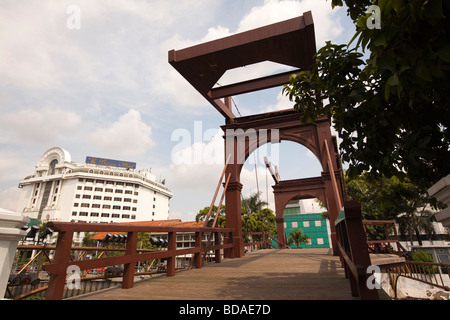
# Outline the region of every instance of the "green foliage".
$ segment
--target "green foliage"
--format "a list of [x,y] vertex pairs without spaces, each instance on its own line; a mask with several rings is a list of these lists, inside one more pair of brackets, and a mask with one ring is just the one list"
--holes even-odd
[[[276,228],[275,217],[273,211],[267,208],[263,209],[263,206],[268,204],[260,199],[260,194],[256,193],[246,198],[242,199],[241,213],[242,225],[242,230],[247,231],[256,232],[269,231],[273,234],[276,233]],[[216,227],[226,227],[225,207],[226,206],[222,205],[217,221]],[[195,219],[197,222],[204,221],[210,208],[209,206],[208,206],[198,212]],[[210,220],[207,226],[211,226],[217,211],[217,206],[213,206],[213,210],[211,212]]]
[[95,247],[97,244],[97,240],[93,239],[90,238],[97,233],[93,232],[93,233],[86,232],[85,231],[82,241],[82,246],[87,247]]
[[268,231],[272,234],[276,233],[276,228],[275,217],[271,209],[262,209],[261,211],[254,213],[249,213],[242,207],[242,231],[248,231],[257,232]]
[[[347,194],[349,199],[357,201],[361,204],[363,219],[370,220],[395,220],[399,225],[399,234],[409,237],[411,242],[413,236],[423,233],[430,237],[435,233],[432,223],[434,220],[433,212],[427,209],[429,205],[436,205],[434,199],[429,196],[426,190],[412,183],[408,177],[402,176],[393,176],[389,177],[383,176],[375,178],[364,172],[363,174],[353,177],[346,175],[346,180]],[[385,237],[383,229],[377,230],[377,228],[371,226],[366,228],[370,239],[381,239]]]
[[302,244],[300,243],[306,242],[310,237],[306,235],[303,234],[303,230],[302,230],[299,228],[296,229],[292,230],[287,240],[288,244],[289,245],[293,244],[297,246],[298,249],[300,245]]
[[413,261],[424,262],[434,262],[434,261],[431,255],[422,250],[416,250],[412,255],[412,259]]
[[388,177],[382,176],[374,178],[374,177],[365,172],[357,176],[350,176],[346,173],[346,186],[349,199],[360,202],[362,207],[362,212],[364,219],[373,220],[391,220],[396,218],[405,213],[413,213],[420,209],[429,205],[435,205],[435,200],[427,195],[427,190],[416,185],[407,177],[401,175]]
[[429,210],[423,208],[414,212],[407,212],[403,215],[397,218],[397,222],[399,223],[399,228],[400,234],[409,236],[409,239],[412,245],[413,243],[413,235],[416,235],[419,245],[422,245],[422,241],[420,235],[424,234],[430,239],[436,233],[432,223],[434,220],[434,214]]
[[[433,263],[435,262],[432,256],[432,255],[429,254],[422,250],[418,250],[413,253],[412,257],[412,261],[421,262]],[[436,266],[424,265],[418,265],[416,268],[416,272],[421,273],[427,275],[431,275],[435,274],[439,272],[438,268]]]
[[[412,182],[428,187],[450,172],[450,147],[450,112],[448,96],[450,89],[450,45],[448,41],[450,30],[450,2],[439,0],[385,0],[373,1],[381,10],[381,29],[368,29],[365,22],[370,15],[366,12],[372,1],[348,0],[332,0],[332,7],[347,5],[349,15],[356,27],[356,33],[353,40],[357,46],[351,49],[347,46],[328,43],[317,52],[315,62],[310,71],[304,71],[292,76],[283,91],[294,103],[294,108],[302,114],[302,119],[312,121],[323,115],[332,118],[333,124],[343,141],[340,146],[343,161],[349,163],[349,174],[356,175],[366,171],[373,175],[394,175],[405,171]],[[366,50],[370,52],[368,61],[363,61],[363,54]]]
[[261,192],[256,192],[252,194],[247,198],[243,198],[241,202],[241,206],[246,209],[249,213],[257,213],[261,211],[263,207],[267,205],[267,202],[263,201],[260,197],[261,196]]
[[320,213],[321,218],[325,220],[325,219],[329,219],[329,216],[328,211],[324,211],[326,210],[327,210],[327,209],[324,203],[320,200],[316,198],[314,201],[318,204],[321,209],[323,209],[325,210]]
[[[156,249],[156,246],[153,246],[150,241],[151,233],[149,232],[139,232],[138,235],[137,247],[143,249]],[[124,246],[125,248],[125,243]]]
[[267,206],[267,203],[260,199],[261,193],[252,193],[249,197],[242,199],[241,204],[241,208],[242,230],[245,231],[257,232],[268,231],[273,234],[276,233],[276,229],[275,218],[273,211],[267,208],[263,209],[264,206]]
[[[219,215],[216,222],[216,227],[225,227],[225,206],[223,205],[222,204],[220,212],[219,210]],[[203,221],[205,220],[210,208],[209,206],[208,206],[198,212],[195,218],[196,222]],[[212,210],[211,211],[210,218],[207,225],[209,227],[211,227],[214,221],[214,220],[218,207],[214,205]]]

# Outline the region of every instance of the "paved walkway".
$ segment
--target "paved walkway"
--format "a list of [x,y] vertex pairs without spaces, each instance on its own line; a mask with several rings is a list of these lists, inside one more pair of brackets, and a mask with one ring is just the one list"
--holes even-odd
[[138,282],[130,289],[116,288],[76,297],[80,300],[227,300],[307,300],[311,299],[318,300],[349,300],[358,299],[351,296],[349,281],[345,277],[338,257],[332,255],[330,249],[292,249],[288,250],[261,250],[246,254],[242,259],[224,259],[221,264],[208,263],[203,268],[177,272],[173,278],[164,276]]

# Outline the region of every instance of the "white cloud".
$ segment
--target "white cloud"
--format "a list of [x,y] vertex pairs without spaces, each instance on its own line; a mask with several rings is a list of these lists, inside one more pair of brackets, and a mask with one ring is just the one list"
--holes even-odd
[[[171,189],[175,195],[171,207],[176,212],[186,211],[192,213],[188,216],[191,220],[193,214],[204,207],[210,205],[224,167],[224,144],[223,133],[221,129],[216,130],[210,129],[196,139],[186,130],[176,132],[173,136],[178,143],[174,148],[172,154],[172,163],[166,175],[168,181]],[[269,194],[269,207],[273,209],[273,198],[271,186],[273,184],[272,177],[267,177],[265,166],[262,159],[261,149],[257,149],[256,159],[252,155],[242,169],[240,177],[241,182],[244,186],[242,192],[245,197],[252,193],[257,192],[258,186],[262,194],[261,197],[265,202],[267,198],[267,191],[266,179],[269,184],[268,188]],[[192,197],[198,199],[194,207],[188,207]],[[218,195],[215,204],[218,205],[222,190],[222,186]],[[257,179],[254,166],[255,159],[257,164]],[[226,178],[224,175],[222,182],[225,182]],[[178,140],[178,136],[183,138]]]
[[215,189],[224,166],[224,141],[222,137],[223,133],[221,129],[215,129],[213,130],[208,130],[204,133],[200,131],[192,137],[187,130],[175,130],[172,136],[172,141],[179,141],[173,146],[172,153],[172,162],[169,168],[167,176],[167,180],[171,182],[171,189],[182,191],[183,190],[197,190],[201,192],[210,192]]
[[279,93],[277,96],[276,103],[272,105],[269,105],[265,107],[262,112],[269,112],[293,108],[294,103],[290,101],[288,97],[282,94],[281,89]]
[[295,69],[291,67],[277,63],[269,61],[262,62],[233,69],[226,71],[224,75],[220,78],[218,82],[221,86],[229,84],[234,83],[250,80],[262,77],[281,72],[287,71]]
[[[312,8],[308,5],[301,5],[306,1],[277,0],[265,0],[263,5],[253,7],[247,15],[239,22],[238,32],[242,32],[285,20],[297,17],[310,9],[304,10],[305,7]],[[318,3],[318,1],[316,0],[312,2]]]
[[12,187],[10,187],[6,189],[0,190],[0,208],[1,208],[16,212],[19,208],[17,208],[17,200],[21,195],[21,189],[20,189],[16,186]]
[[[221,165],[195,165],[173,166],[171,168],[167,180],[174,196],[171,200],[170,218],[179,218],[185,221],[194,219],[197,212],[205,207],[210,206],[218,184],[220,176],[223,170],[223,164]],[[258,166],[257,170],[258,176],[258,186],[261,193],[260,198],[264,201],[268,200],[270,209],[274,210],[274,203],[272,189],[273,181],[271,176],[266,176],[266,171],[264,167]],[[243,185],[242,196],[247,197],[257,191],[256,177],[255,170],[243,167],[240,177]],[[217,194],[214,204],[218,206],[223,190],[222,183]],[[225,198],[221,204],[225,205]],[[221,181],[225,183],[225,178]]]
[[[170,30],[173,24],[190,15],[192,10],[198,9],[205,5],[205,0],[180,0],[176,2],[164,0],[145,1],[139,0],[92,1],[88,0],[71,1],[67,0],[40,0],[3,3],[0,9],[0,40],[2,47],[0,54],[0,82],[30,90],[54,90],[60,88],[68,90],[84,85],[89,85],[90,90],[110,91],[112,87],[131,90],[150,90],[157,82],[152,71],[156,61],[167,65],[167,50],[161,57],[159,49],[159,45],[173,34]],[[80,29],[71,30],[67,28],[67,21],[71,15],[66,11],[70,4],[80,7]]]
[[[197,40],[187,39],[183,39],[177,34],[167,41],[164,46],[165,48],[170,47],[166,52],[171,49],[182,49],[197,44],[221,38],[270,24],[297,17],[307,11],[311,10],[315,24],[316,45],[319,49],[328,40],[339,35],[343,32],[343,28],[336,17],[339,7],[332,10],[330,3],[314,0],[304,0],[300,1],[286,0],[265,0],[262,5],[253,7],[241,20],[236,30],[232,32],[227,28],[220,26],[209,28],[207,34],[201,39]],[[293,68],[287,66],[268,61],[240,68],[229,70],[219,79],[218,84],[223,85],[251,79],[288,70]],[[166,92],[179,101],[184,104],[205,106],[199,103],[200,95],[191,89],[187,89],[187,83],[185,79],[176,72],[171,71],[159,85],[159,89]],[[177,95],[181,91],[189,94]],[[274,109],[279,109],[276,105]],[[166,70],[166,67],[161,68]]]
[[152,72],[155,78],[159,79],[154,85],[154,93],[159,96],[163,95],[172,100],[179,106],[187,106],[191,108],[198,108],[202,109],[211,107],[204,97],[193,88],[191,84],[186,81],[167,61],[168,52],[173,49],[178,50],[193,46],[202,43],[220,38],[225,37],[231,34],[228,28],[220,26],[209,28],[206,34],[202,38],[198,40],[183,38],[178,33],[161,43],[159,55],[155,59],[158,63],[154,63]]
[[1,150],[0,165],[0,177],[5,181],[11,181],[13,186],[16,187],[21,179],[33,172],[33,168],[37,161],[34,157],[33,159],[34,153],[30,151],[29,153],[25,154],[18,152],[15,150],[7,150],[5,149]]
[[220,26],[209,28],[207,33],[200,41],[200,43],[202,43],[226,37],[231,35],[231,33],[229,29],[225,27],[218,25]]
[[172,166],[181,165],[222,165],[224,161],[224,146],[223,131],[220,129],[209,129],[203,132],[201,122],[194,122],[194,132],[193,137],[187,129],[176,129],[172,134],[171,141],[178,141],[177,145],[173,147],[171,156],[172,160]]
[[246,31],[252,29],[296,17],[308,11],[312,11],[317,46],[321,47],[325,41],[337,36],[343,32],[343,29],[340,22],[337,18],[337,14],[339,7],[332,9],[329,2],[313,0],[303,0],[299,1],[287,0],[265,0],[263,5],[254,7],[241,21],[239,25],[238,32]]
[[[38,89],[45,87],[53,87],[58,86],[61,79],[62,73],[57,67],[54,60],[57,49],[52,42],[54,31],[53,17],[55,17],[53,8],[47,5],[43,1],[35,2],[29,1],[19,3],[11,2],[0,7],[0,37],[2,44],[2,49],[0,53],[0,74],[3,79],[15,83],[20,83],[21,86]],[[66,14],[63,10],[62,14]]]
[[[325,42],[333,37],[340,35],[343,31],[342,26],[336,18],[336,13],[339,8],[332,10],[330,4],[315,0],[304,0],[300,1],[284,0],[266,0],[262,5],[253,7],[249,13],[241,20],[237,29],[236,33],[242,32],[297,17],[307,11],[312,11],[316,38],[316,44],[319,49]],[[268,62],[264,62],[242,68],[228,71],[220,80],[221,85],[234,82],[246,80],[292,69],[284,65]]]
[[3,113],[0,119],[0,141],[9,143],[40,144],[44,144],[55,143],[61,137],[77,129],[81,121],[81,117],[76,113],[59,108],[51,107],[45,107],[41,109],[24,109],[12,112]]
[[144,154],[154,143],[151,138],[152,134],[151,127],[144,123],[139,112],[131,108],[127,113],[123,115],[115,122],[105,128],[100,128],[89,135],[90,141],[95,144],[103,150],[110,152],[113,156],[132,157]]
[[[155,137],[169,140],[164,133],[185,126],[185,122],[194,118],[211,122],[223,120],[208,103],[167,61],[167,52],[172,49],[180,49],[300,15],[312,9],[318,42],[331,38],[342,31],[329,1],[305,0],[300,1],[278,0],[236,2],[199,0],[114,0],[76,0],[24,0],[20,1],[4,1],[0,7],[0,103],[0,150],[10,164],[16,162],[10,175],[0,175],[1,190],[13,186],[32,170],[36,157],[49,147],[59,144],[75,155],[82,155],[89,150],[102,152],[104,156],[119,157],[126,160],[148,161],[153,168],[156,159],[161,159],[167,150],[158,140],[158,148],[153,148]],[[209,203],[223,167],[223,162],[204,165],[213,158],[202,158],[203,164],[188,163],[159,165],[161,173],[167,172],[168,187],[174,191],[174,212],[192,212]],[[200,147],[204,155],[212,155],[211,150],[223,151],[223,140],[219,133],[219,138],[192,141],[189,148]],[[68,5],[78,5],[81,10],[81,30],[69,30],[66,25]],[[253,70],[250,66],[244,71],[250,77],[277,72],[284,66],[263,62]],[[276,110],[283,108],[285,102],[280,95],[274,103],[275,95],[263,103],[258,102],[259,109]],[[254,181],[252,169],[244,168],[242,172],[245,192]],[[152,126],[143,122],[143,115],[152,117]],[[33,157],[31,164],[15,160]],[[95,123],[94,131],[88,131]],[[0,200],[8,195],[0,194]],[[240,111],[247,107],[239,105]],[[106,119],[115,119],[105,124]],[[191,192],[190,188],[200,192]]]

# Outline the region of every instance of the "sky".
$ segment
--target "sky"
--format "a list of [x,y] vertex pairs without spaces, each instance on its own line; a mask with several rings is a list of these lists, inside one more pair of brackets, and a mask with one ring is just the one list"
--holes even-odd
[[[17,211],[19,192],[18,183],[32,173],[41,155],[51,147],[61,147],[70,153],[72,161],[82,163],[90,156],[136,162],[139,170],[151,170],[158,180],[164,180],[174,195],[170,205],[170,218],[193,220],[198,211],[211,204],[223,167],[223,139],[220,127],[225,121],[222,115],[199,94],[168,62],[168,50],[176,50],[299,16],[311,10],[315,25],[316,45],[318,49],[328,40],[337,43],[348,43],[354,33],[354,28],[344,8],[331,9],[331,1],[321,0],[98,0],[23,0],[2,0],[0,7],[0,208]],[[272,180],[262,160],[268,156],[273,166],[277,166],[282,180],[320,176],[320,163],[304,146],[283,141],[279,144],[260,148],[248,159],[241,174],[242,192],[244,197],[258,191],[273,210]],[[282,87],[233,97],[235,114],[247,115],[292,107],[292,103],[281,93]],[[220,85],[246,77],[262,76],[285,70],[287,67],[268,62],[225,73]],[[312,203],[307,203],[307,211],[320,210]]]

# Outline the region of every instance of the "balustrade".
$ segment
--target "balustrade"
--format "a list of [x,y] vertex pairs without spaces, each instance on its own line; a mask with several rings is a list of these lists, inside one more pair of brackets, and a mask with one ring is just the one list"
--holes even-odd
[[[49,222],[48,226],[58,233],[58,238],[52,263],[44,266],[44,270],[50,273],[50,278],[46,298],[50,300],[62,299],[68,273],[67,269],[75,267],[84,270],[114,266],[123,265],[123,272],[122,289],[132,288],[134,284],[135,268],[136,263],[156,259],[167,259],[166,275],[175,276],[175,261],[177,256],[192,254],[195,267],[201,269],[203,252],[214,251],[214,259],[217,264],[221,261],[221,250],[228,251],[228,256],[232,255],[233,241],[233,229],[227,228],[189,227],[151,226],[145,226],[121,224],[87,224],[56,222]],[[72,239],[75,232],[118,232],[127,234],[126,247],[124,254],[119,256],[87,260],[71,261]],[[137,253],[138,232],[167,233],[168,237],[167,250]],[[195,233],[195,247],[187,248],[176,248],[176,233],[187,232]],[[202,246],[202,233],[213,233],[215,241],[213,245]],[[221,234],[225,235],[221,244]]]

